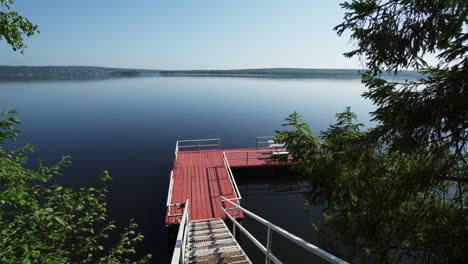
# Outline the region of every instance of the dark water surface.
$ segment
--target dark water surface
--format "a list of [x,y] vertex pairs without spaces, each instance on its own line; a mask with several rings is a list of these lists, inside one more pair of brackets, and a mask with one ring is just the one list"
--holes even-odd
[[[175,142],[179,139],[222,138],[224,148],[255,147],[255,136],[273,135],[276,129],[280,129],[285,117],[293,111],[300,112],[316,133],[334,122],[334,114],[349,105],[359,116],[361,122],[368,123],[373,106],[359,96],[365,90],[360,80],[223,78],[207,77],[150,77],[95,81],[72,81],[0,82],[0,108],[17,109],[23,122],[19,129],[23,131],[17,144],[32,143],[36,148],[31,159],[42,158],[49,165],[59,160],[62,155],[71,155],[73,164],[60,179],[60,183],[70,186],[88,185],[102,170],[108,169],[114,180],[110,186],[109,200],[111,217],[120,225],[124,225],[134,217],[146,239],[141,248],[154,256],[155,263],[168,263],[170,257],[167,234],[164,225],[164,218],[170,169],[173,163]],[[294,180],[270,180],[249,171],[240,171],[237,176],[243,197],[242,205],[283,228],[314,243],[314,233],[303,207],[302,182]],[[309,260],[297,259],[302,254],[279,247],[282,243],[274,237],[274,253],[288,263],[309,263]],[[245,225],[260,233],[260,228],[246,218]],[[254,251],[254,247],[246,245],[247,251]],[[249,244],[244,238],[241,243]]]

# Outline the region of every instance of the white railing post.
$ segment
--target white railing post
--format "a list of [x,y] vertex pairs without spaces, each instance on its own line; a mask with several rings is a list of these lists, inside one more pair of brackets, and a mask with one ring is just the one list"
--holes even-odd
[[[271,139],[274,139],[274,136],[257,136],[256,139],[256,146],[257,150],[259,146],[261,144],[269,144]],[[262,139],[266,140],[268,141],[261,141]]]
[[[189,148],[194,148],[200,151],[202,147],[207,147],[220,149],[221,147],[221,140],[220,138],[216,138],[214,139],[203,139],[183,140],[178,140],[176,144],[176,155],[177,157],[177,153],[180,149]],[[193,143],[190,145],[184,145],[187,143]]]
[[242,198],[238,188],[237,184],[235,180],[231,169],[227,158],[225,152],[223,152],[223,159],[227,172],[234,187],[235,195],[236,193],[236,197],[239,201]]
[[272,243],[272,235],[271,228],[268,227],[267,236],[266,254],[265,264],[269,264],[270,262],[271,245]]
[[187,200],[185,207],[186,205],[186,207],[184,211],[187,215],[185,216],[187,221],[184,225],[184,237],[182,245],[182,258],[180,262],[183,264],[186,263],[185,255],[186,249],[187,231],[187,225],[190,220],[190,213],[189,204],[189,200]]
[[170,216],[170,214],[172,203],[172,197],[173,181],[173,170],[171,170],[170,177],[170,182],[168,194],[166,206],[168,207],[168,216]]
[[220,217],[222,218],[224,214],[223,213],[223,202],[224,198],[222,195],[220,198]]
[[186,229],[189,219],[190,221],[189,212],[189,201],[187,198],[185,205],[184,211],[181,220],[179,224],[179,228],[178,232],[175,246],[174,251],[172,257],[171,264],[185,263],[185,248],[187,236],[187,227]]
[[235,239],[236,230],[236,226],[234,222],[235,220],[236,222],[236,211],[237,207],[234,207],[234,215],[233,219],[234,217],[233,226],[233,235]]

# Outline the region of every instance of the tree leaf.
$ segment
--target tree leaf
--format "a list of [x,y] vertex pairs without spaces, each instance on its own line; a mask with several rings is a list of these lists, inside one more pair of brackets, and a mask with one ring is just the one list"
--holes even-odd
[[60,224],[65,226],[66,225],[66,221],[61,218],[62,217],[56,216],[54,218],[59,224],[60,222]]

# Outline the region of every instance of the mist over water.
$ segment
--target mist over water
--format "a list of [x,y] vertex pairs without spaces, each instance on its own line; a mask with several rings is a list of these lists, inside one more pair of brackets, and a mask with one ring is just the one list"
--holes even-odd
[[[365,90],[359,79],[289,79],[202,77],[145,77],[141,78],[124,78],[94,81],[56,81],[0,82],[0,107],[17,110],[23,123],[18,127],[22,132],[16,145],[31,143],[37,150],[30,155],[33,161],[40,157],[49,165],[55,164],[63,155],[72,155],[72,167],[63,170],[65,175],[59,178],[59,183],[76,187],[92,184],[92,179],[107,169],[113,178],[110,187],[109,201],[111,217],[120,225],[126,225],[130,218],[135,218],[145,238],[142,249],[154,255],[154,263],[167,263],[170,258],[164,221],[169,175],[174,159],[175,142],[179,139],[222,138],[223,148],[255,147],[255,136],[273,135],[275,130],[280,129],[285,117],[294,111],[299,112],[317,134],[335,121],[334,115],[350,105],[360,121],[369,125],[369,112],[374,109],[371,103],[360,96]],[[252,172],[240,171],[238,177],[241,191],[244,196],[242,205],[295,234],[313,242],[314,238],[311,225],[303,210],[303,198],[300,180],[269,182],[267,177],[256,181]],[[279,253],[287,263],[295,254]],[[246,220],[246,226],[256,227]],[[248,251],[254,250],[248,245]]]

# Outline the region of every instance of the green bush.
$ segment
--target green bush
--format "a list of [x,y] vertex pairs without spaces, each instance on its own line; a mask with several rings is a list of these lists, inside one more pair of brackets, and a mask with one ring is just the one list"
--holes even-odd
[[[20,132],[14,129],[14,125],[21,123],[16,117],[17,113],[13,111],[5,111],[0,118],[0,263],[147,263],[151,259],[150,255],[135,260],[135,245],[142,240],[143,236],[136,231],[138,225],[131,221],[128,227],[119,232],[113,222],[108,219],[106,197],[107,189],[99,185],[112,179],[106,170],[94,180],[96,186],[77,189],[69,188],[56,184],[55,178],[61,174],[61,168],[70,165],[70,157],[64,157],[55,165],[47,167],[40,161],[36,169],[30,169],[25,166],[27,161],[26,153],[33,150],[33,146],[27,145],[17,150],[9,150],[5,148],[7,141],[14,141]],[[117,241],[109,241],[109,236],[121,235]]]

